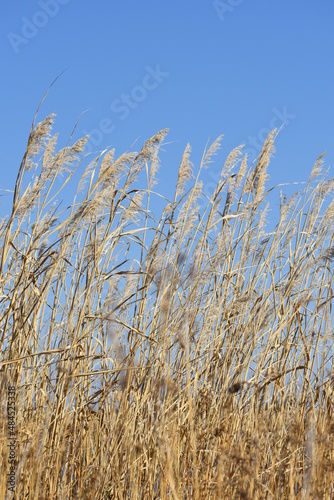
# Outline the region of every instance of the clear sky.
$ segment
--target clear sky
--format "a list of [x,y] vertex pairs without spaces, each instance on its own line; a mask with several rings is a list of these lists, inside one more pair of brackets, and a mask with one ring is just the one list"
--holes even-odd
[[[52,80],[66,69],[49,94],[40,112],[40,120],[53,111],[57,116],[54,130],[60,132],[59,145],[65,144],[77,119],[84,110],[75,138],[92,132],[91,150],[98,151],[111,145],[119,155],[136,141],[135,149],[161,128],[169,128],[168,143],[164,148],[157,190],[168,196],[174,192],[179,162],[188,141],[192,147],[192,159],[196,170],[206,143],[224,133],[221,151],[204,180],[209,183],[220,170],[223,161],[232,148],[243,143],[252,160],[259,153],[259,149],[269,130],[286,123],[276,142],[276,152],[269,169],[269,186],[280,183],[306,180],[317,157],[327,149],[326,166],[333,165],[334,149],[333,90],[334,4],[333,0],[283,0],[274,2],[266,0],[201,0],[140,1],[30,0],[2,1],[0,18],[1,36],[1,144],[0,155],[1,189],[12,189],[21,158],[24,153],[32,120],[39,103]],[[6,195],[1,198],[0,213],[7,211],[11,197]]]

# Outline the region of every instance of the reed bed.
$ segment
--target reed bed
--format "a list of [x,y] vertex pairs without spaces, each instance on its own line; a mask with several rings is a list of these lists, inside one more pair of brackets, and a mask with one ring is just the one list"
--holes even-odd
[[[195,174],[188,145],[180,162],[174,200],[167,200],[159,217],[152,212],[161,149],[167,130],[160,131],[137,152],[128,152],[118,156],[110,149],[93,159],[85,153],[86,137],[57,150],[52,115],[39,123],[34,122],[16,181],[11,212],[0,224],[1,258],[0,286],[1,394],[1,471],[8,471],[9,446],[7,403],[8,387],[15,387],[16,433],[15,498],[30,499],[189,499],[332,498],[334,483],[333,360],[333,272],[334,182],[323,170],[324,156],[317,160],[303,189],[287,200],[282,193],[277,224],[268,229],[270,189],[266,189],[268,167],[277,132],[270,133],[256,162],[250,166],[240,146],[228,155],[213,195],[207,196],[201,180],[202,170],[209,168],[220,145],[220,138],[207,148]],[[60,204],[62,192],[83,170],[70,207]],[[0,475],[1,499],[10,494],[6,472]],[[146,177],[145,188],[138,178]]]

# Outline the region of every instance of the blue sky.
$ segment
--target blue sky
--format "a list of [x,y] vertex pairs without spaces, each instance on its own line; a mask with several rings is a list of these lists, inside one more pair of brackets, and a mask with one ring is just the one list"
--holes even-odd
[[[278,183],[306,181],[317,157],[327,149],[326,167],[333,165],[334,150],[333,91],[334,3],[330,0],[320,2],[302,0],[273,2],[263,0],[189,1],[100,1],[95,3],[82,0],[3,1],[0,15],[2,76],[1,80],[0,165],[2,189],[13,189],[17,171],[25,149],[32,120],[40,100],[55,77],[67,69],[51,90],[40,112],[40,120],[52,111],[56,113],[55,131],[60,132],[59,145],[65,144],[78,118],[85,110],[74,138],[91,133],[90,149],[97,151],[113,146],[119,155],[135,143],[136,150],[151,136],[162,128],[169,128],[168,143],[164,148],[157,190],[169,197],[173,196],[180,159],[187,143],[192,146],[192,159],[196,172],[206,143],[224,133],[221,152],[204,177],[204,187],[217,176],[224,160],[232,148],[243,143],[252,160],[256,155],[268,131],[275,126],[285,125],[276,142],[276,152],[269,169],[269,187]],[[0,214],[8,213],[11,196],[1,197]]]

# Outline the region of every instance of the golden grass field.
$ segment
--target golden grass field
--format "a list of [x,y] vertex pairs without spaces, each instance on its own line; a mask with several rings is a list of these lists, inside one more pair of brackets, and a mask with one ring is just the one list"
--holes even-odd
[[[256,162],[249,166],[240,146],[227,155],[215,192],[207,197],[199,174],[209,168],[219,147],[220,138],[207,148],[195,175],[188,145],[180,162],[174,200],[167,201],[159,218],[151,210],[159,164],[159,152],[167,132],[163,130],[147,141],[139,153],[128,152],[118,157],[110,150],[93,159],[84,155],[86,138],[56,150],[57,135],[52,135],[53,115],[38,124],[34,122],[15,185],[11,213],[0,224],[1,252],[0,292],[1,384],[1,498],[40,499],[287,499],[332,498],[334,493],[333,342],[334,181],[323,172],[323,155],[317,160],[303,189],[289,199],[277,192],[279,215],[268,232],[267,173],[277,131],[270,133]],[[15,387],[15,495],[9,489],[9,431],[8,390]],[[61,205],[62,190],[83,170],[71,207]],[[136,179],[146,175],[146,187]]]

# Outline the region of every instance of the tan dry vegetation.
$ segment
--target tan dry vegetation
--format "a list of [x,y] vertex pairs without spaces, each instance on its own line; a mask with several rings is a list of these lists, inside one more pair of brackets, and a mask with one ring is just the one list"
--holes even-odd
[[[1,471],[8,470],[8,432],[6,406],[8,386],[16,386],[16,498],[37,499],[122,499],[329,498],[333,495],[334,473],[333,370],[333,262],[334,180],[322,176],[322,156],[314,167],[305,189],[288,200],[281,197],[280,218],[273,232],[266,232],[266,177],[276,131],[270,133],[254,168],[249,167],[240,147],[231,152],[224,165],[213,196],[205,198],[205,209],[199,210],[199,198],[203,190],[199,173],[210,164],[219,146],[219,139],[204,153],[198,175],[194,176],[188,146],[180,165],[174,201],[170,201],[157,221],[149,208],[159,164],[158,152],[167,131],[162,131],[147,141],[140,152],[115,157],[114,151],[105,152],[87,165],[69,211],[54,204],[60,195],[59,176],[64,187],[84,161],[85,138],[56,152],[56,136],[51,136],[52,115],[32,128],[17,178],[11,214],[0,226],[1,247],[0,300],[1,328]],[[138,189],[137,177],[146,174],[147,188]],[[7,489],[5,472],[0,478],[2,499]]]

